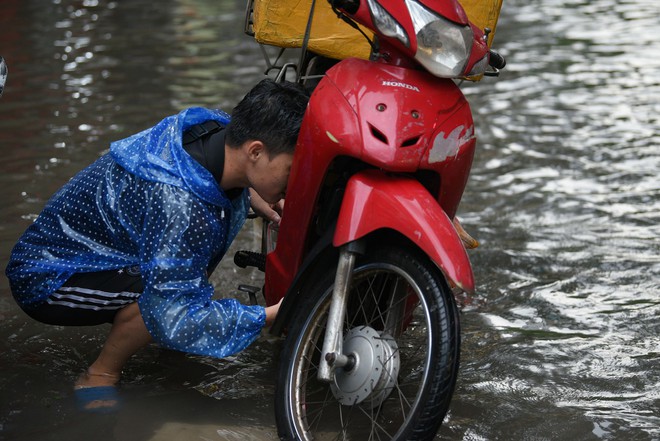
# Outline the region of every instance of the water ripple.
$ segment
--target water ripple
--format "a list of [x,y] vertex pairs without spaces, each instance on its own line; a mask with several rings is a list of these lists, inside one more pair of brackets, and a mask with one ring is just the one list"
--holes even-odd
[[[475,111],[479,145],[472,177],[461,212],[483,245],[472,254],[484,302],[476,312],[478,321],[499,332],[499,338],[482,341],[467,374],[469,385],[504,400],[527,394],[561,407],[577,409],[592,425],[588,433],[604,439],[658,437],[660,374],[655,366],[660,346],[660,179],[660,78],[660,58],[648,55],[660,52],[657,3],[647,0],[616,2],[605,0],[573,2],[550,1],[506,3],[495,43],[510,62],[498,80],[463,86]],[[478,344],[467,337],[468,352]],[[587,438],[576,432],[567,438]],[[485,371],[494,378],[483,381]],[[485,433],[499,430],[489,425]],[[514,360],[520,365],[511,373]],[[493,418],[507,418],[494,412]]]

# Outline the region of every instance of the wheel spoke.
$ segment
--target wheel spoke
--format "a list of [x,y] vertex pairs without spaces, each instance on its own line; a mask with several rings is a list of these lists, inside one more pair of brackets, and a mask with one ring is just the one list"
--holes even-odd
[[354,288],[357,295],[355,297],[359,302],[357,306],[354,314],[347,314],[346,319],[346,329],[349,329],[355,326],[356,323],[360,323],[359,317],[362,316],[364,322],[368,322],[367,313],[365,308],[365,304],[368,300],[368,296],[364,295],[360,290],[360,286],[355,286]]
[[374,415],[374,408],[372,405],[371,412],[371,419],[372,423],[371,425],[370,440],[381,439],[380,434],[375,430],[377,426],[378,425],[374,424],[378,420],[380,413],[382,409],[382,406],[377,406]]
[[[371,278],[367,291],[371,301],[372,301],[374,306],[372,309],[371,317],[367,321],[366,325],[370,325],[374,323],[377,317],[381,316],[379,304],[379,300],[383,293],[384,288],[386,284],[383,280],[382,282],[383,275],[380,278],[378,274]],[[377,282],[381,282],[380,287],[374,286]],[[379,291],[379,295],[376,294],[376,289],[380,290]],[[384,276],[386,278],[388,276]]]
[[328,407],[333,406],[338,404],[334,398],[330,396],[330,391],[327,387],[325,397],[322,401],[310,402],[305,402],[305,406],[308,407],[314,404],[321,404],[321,407],[312,411],[307,411],[306,414],[307,420],[311,415],[312,419],[311,422],[307,422],[310,429],[314,427],[317,428],[319,424],[322,420],[322,416],[324,412]]
[[371,414],[367,413],[367,412],[363,407],[358,405],[359,406],[352,406],[360,410],[361,413],[371,420],[372,425],[371,426],[371,431],[373,434],[375,429],[380,429],[380,431],[388,436],[388,439],[391,439],[393,435],[388,433],[388,432],[379,422],[374,419],[371,418]]
[[347,406],[341,406],[340,404],[339,409],[341,416],[342,414],[341,425],[341,432],[344,436],[346,439],[348,427],[353,415],[354,415],[354,409],[359,406],[355,405],[351,406],[349,406],[349,410],[347,419],[344,423],[343,418],[343,409]]
[[[380,363],[383,370],[391,378],[394,385],[385,389],[391,389],[390,393],[396,389],[399,397],[400,407],[402,419],[407,419],[407,414],[411,407],[411,405],[409,401],[401,389],[401,385],[406,383],[399,383],[398,378],[392,378],[389,371],[386,367],[387,364],[393,356],[399,352],[395,350],[384,363],[381,359]],[[404,409],[404,401],[407,406]],[[386,338],[381,340],[386,341]]]

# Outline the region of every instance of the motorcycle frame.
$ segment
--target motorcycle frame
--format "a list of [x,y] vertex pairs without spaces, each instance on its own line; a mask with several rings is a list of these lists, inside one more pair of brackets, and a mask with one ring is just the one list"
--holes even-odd
[[328,71],[313,92],[302,124],[288,183],[289,190],[275,249],[267,255],[264,292],[268,305],[285,298],[271,332],[281,334],[285,329],[305,283],[318,275],[317,268],[331,262],[339,262],[324,345],[325,360],[321,360],[320,377],[330,382],[333,368],[348,363],[341,350],[341,328],[355,257],[380,237],[401,241],[424,252],[437,265],[449,284],[471,293],[474,288],[472,269],[464,247],[452,223],[468,178],[476,142],[470,108],[464,96],[452,80],[437,78],[424,71],[358,59],[347,59],[340,62]]

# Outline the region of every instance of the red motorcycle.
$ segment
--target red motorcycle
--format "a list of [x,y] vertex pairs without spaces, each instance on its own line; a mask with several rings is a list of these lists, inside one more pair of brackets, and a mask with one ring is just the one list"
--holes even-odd
[[[474,125],[469,105],[453,79],[493,72],[505,65],[502,57],[489,50],[484,32],[471,25],[462,7],[455,0],[331,0],[332,7],[343,19],[360,24],[374,32],[371,60],[348,58],[330,68],[314,88],[301,130],[288,185],[285,208],[279,229],[267,228],[264,293],[267,305],[284,299],[272,333],[286,335],[278,372],[275,408],[280,438],[294,440],[425,440],[434,438],[450,404],[459,366],[460,328],[455,294],[475,291],[472,270],[455,216],[467,181],[475,149]],[[250,264],[249,252],[235,256],[241,267]]]

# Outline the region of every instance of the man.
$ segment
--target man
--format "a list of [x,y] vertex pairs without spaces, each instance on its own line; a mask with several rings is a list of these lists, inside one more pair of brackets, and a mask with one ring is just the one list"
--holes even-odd
[[207,279],[243,225],[250,203],[256,212],[278,222],[278,207],[284,197],[294,149],[308,97],[297,85],[263,80],[234,109],[231,119],[222,112],[193,107],[165,119],[152,128],[111,144],[110,152],[79,173],[53,196],[35,222],[28,228],[14,248],[6,272],[15,299],[26,313],[40,322],[58,325],[94,325],[112,322],[111,330],[98,358],[77,381],[74,390],[84,410],[104,410],[116,408],[118,401],[115,387],[125,363],[136,352],[152,340],[163,347],[196,354],[223,357],[244,349],[257,338],[263,326],[270,325],[279,307],[244,306],[232,299],[212,300],[213,288]]

